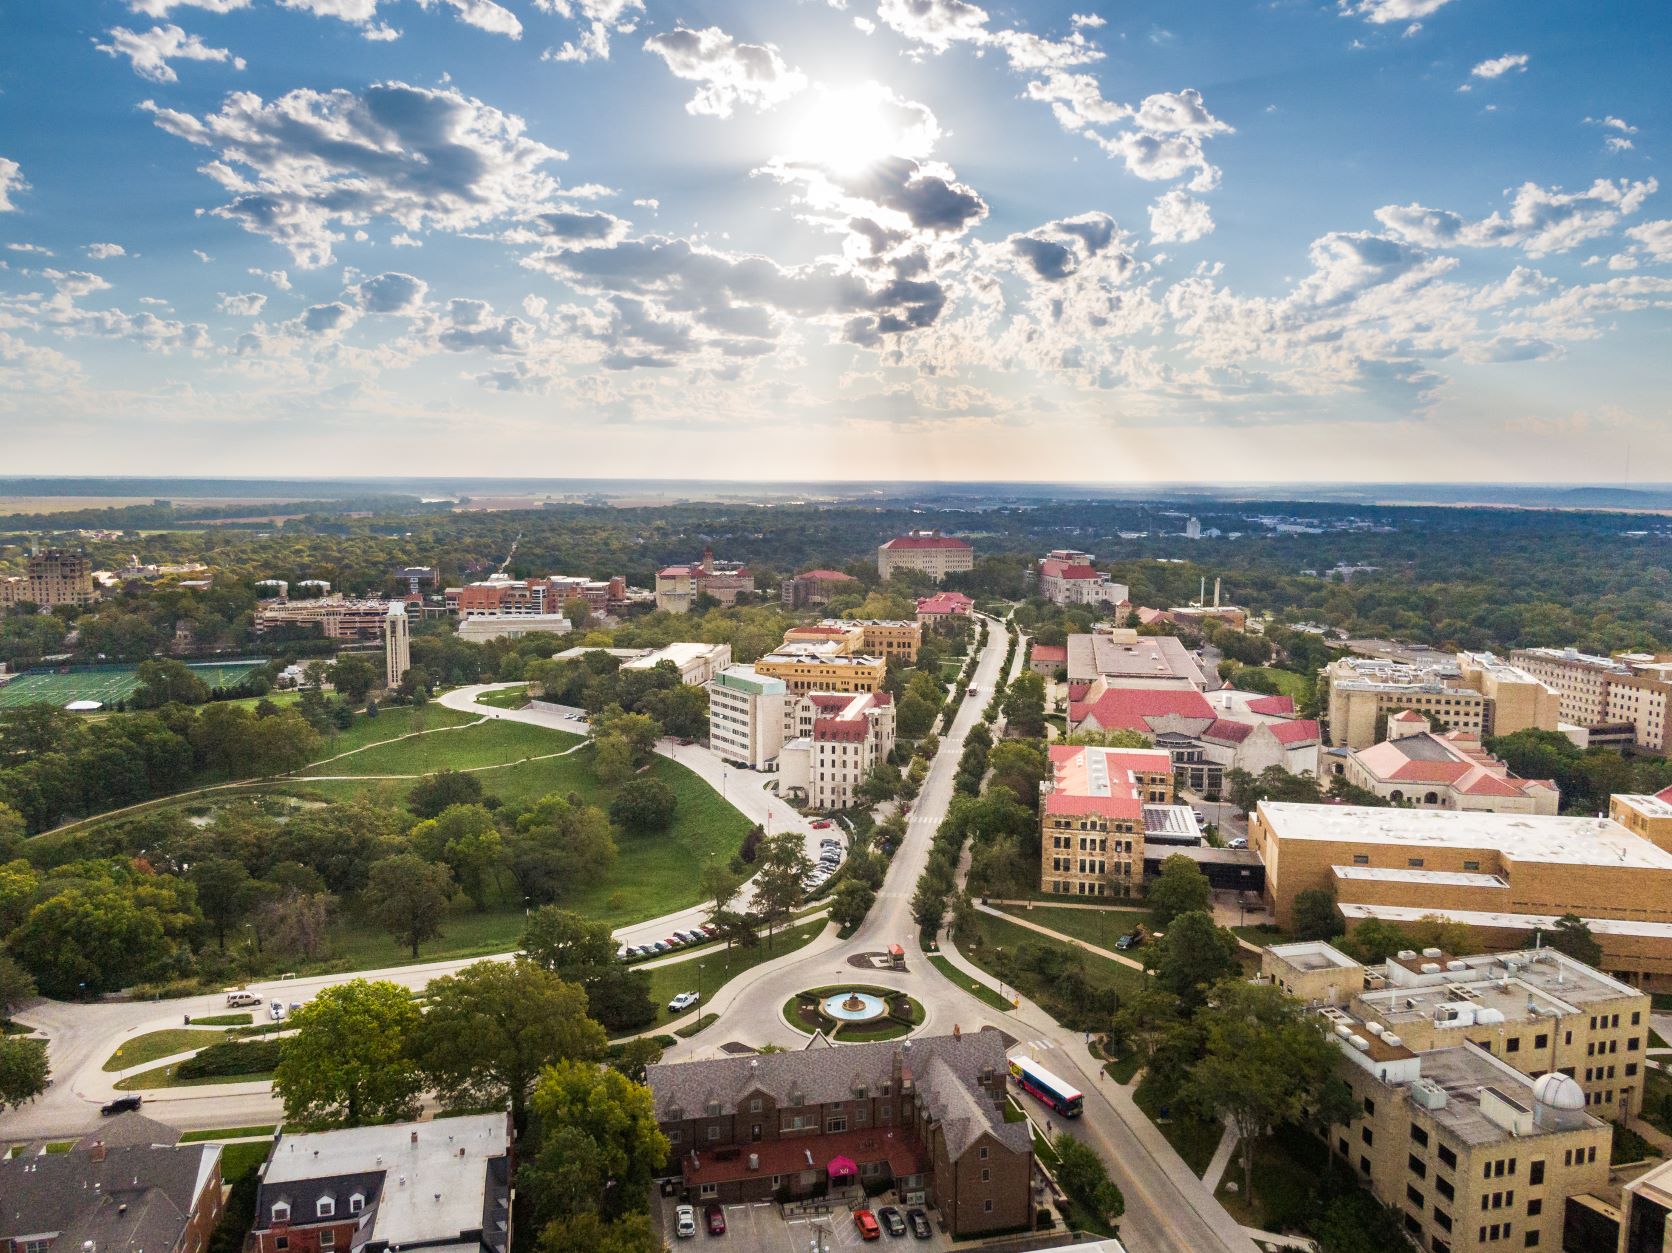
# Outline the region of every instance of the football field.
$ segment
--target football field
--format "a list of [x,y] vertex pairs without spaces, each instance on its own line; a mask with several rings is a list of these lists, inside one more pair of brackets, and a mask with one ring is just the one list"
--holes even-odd
[[[0,687],[0,709],[46,704],[59,708],[75,701],[96,701],[108,708],[127,698],[138,687],[137,666],[110,666],[78,668],[67,671],[39,670],[27,672]],[[266,663],[264,659],[247,659],[239,661],[193,664],[188,667],[211,689],[235,686]]]

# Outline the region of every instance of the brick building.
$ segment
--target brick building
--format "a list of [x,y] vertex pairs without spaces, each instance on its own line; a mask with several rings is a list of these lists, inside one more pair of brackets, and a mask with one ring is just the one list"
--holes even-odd
[[44,611],[58,605],[90,606],[96,598],[91,560],[84,556],[55,550],[32,555],[27,559],[24,575],[0,579],[0,611],[21,603],[34,604]]
[[823,810],[847,808],[857,802],[857,789],[875,766],[886,759],[896,743],[895,707],[888,692],[854,694],[812,692],[792,701],[788,710],[793,723],[779,753],[780,793],[801,793],[813,808]]
[[916,603],[916,620],[922,627],[945,631],[956,629],[958,624],[973,622],[973,602],[970,597],[958,592],[940,592],[931,596],[918,599]]
[[948,574],[973,570],[973,547],[966,541],[943,535],[937,530],[911,532],[886,541],[876,550],[880,577],[887,580],[897,570],[911,570],[926,574],[938,582]]
[[95,1142],[89,1149],[0,1159],[0,1247],[8,1253],[78,1253],[89,1248],[104,1253],[202,1253],[207,1247],[222,1210],[221,1148],[215,1144],[116,1146]]
[[1145,805],[1170,805],[1173,800],[1172,760],[1166,751],[1054,745],[1049,750],[1052,775],[1041,787],[1041,891],[1060,895],[1129,897],[1140,892],[1144,875]]
[[860,590],[859,581],[852,575],[829,569],[816,569],[783,580],[780,585],[780,601],[789,608],[827,605],[836,595]]
[[651,1065],[646,1072],[659,1123],[672,1148],[666,1168],[698,1204],[824,1195],[833,1190],[830,1165],[841,1157],[856,1167],[856,1186],[873,1195],[893,1188],[905,1204],[931,1204],[954,1239],[1032,1228],[1032,1144],[1025,1124],[1004,1121],[1007,1064],[1001,1035],[987,1030],[957,1036],[934,1036],[765,1055]]

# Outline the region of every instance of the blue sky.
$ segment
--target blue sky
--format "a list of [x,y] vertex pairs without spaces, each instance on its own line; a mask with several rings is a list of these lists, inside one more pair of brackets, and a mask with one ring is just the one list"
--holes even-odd
[[1672,186],[1661,188],[1672,12],[1653,2],[1579,6],[1560,0],[1295,0],[984,5],[958,0],[811,0],[666,6],[654,0],[15,0],[0,6],[0,459],[9,472],[406,473],[1091,480],[1578,479],[1661,478],[1672,443],[1667,367],[1672,300]]

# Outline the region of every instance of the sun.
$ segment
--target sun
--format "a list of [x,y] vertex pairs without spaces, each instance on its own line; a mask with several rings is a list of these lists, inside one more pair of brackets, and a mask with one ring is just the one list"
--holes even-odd
[[933,114],[923,105],[900,99],[880,83],[870,82],[846,88],[822,88],[807,95],[790,121],[787,156],[794,161],[820,165],[838,174],[854,174],[890,157],[925,157],[939,133]]

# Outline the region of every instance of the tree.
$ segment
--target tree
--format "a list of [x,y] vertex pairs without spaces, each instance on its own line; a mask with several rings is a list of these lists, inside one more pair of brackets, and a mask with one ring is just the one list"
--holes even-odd
[[1345,1087],[1335,1073],[1340,1056],[1328,1037],[1328,1024],[1274,985],[1258,985],[1230,978],[1214,987],[1211,1003],[1198,1012],[1205,1031],[1203,1052],[1181,1092],[1182,1099],[1207,1117],[1230,1120],[1240,1139],[1244,1195],[1250,1195],[1254,1150],[1259,1139],[1276,1127],[1314,1117],[1326,1124],[1344,1120],[1341,1102]]
[[671,788],[660,780],[652,778],[632,778],[621,786],[610,806],[609,815],[612,822],[630,832],[644,834],[666,830],[672,823],[678,804],[678,798]]
[[931,936],[938,932],[945,917],[949,884],[926,871],[920,879],[911,903],[912,915],[922,934]]
[[[546,1221],[574,1212],[595,1211],[608,1218],[644,1208],[650,1179],[666,1164],[671,1146],[659,1129],[652,1092],[615,1071],[585,1062],[565,1061],[547,1068],[537,1082],[529,1104],[540,1133],[541,1147],[518,1181],[529,1190],[538,1219]],[[556,1205],[552,1184],[568,1165],[571,1176],[584,1173],[584,1188],[570,1191],[586,1199],[584,1204]]]
[[1156,924],[1164,928],[1182,913],[1207,911],[1211,905],[1212,891],[1210,883],[1195,862],[1182,854],[1173,854],[1163,860],[1158,874],[1147,890],[1147,902]]
[[280,953],[313,959],[323,955],[328,940],[331,911],[335,898],[328,893],[289,890],[281,892],[258,908],[256,926],[263,945]]
[[400,943],[409,946],[411,957],[417,959],[421,942],[441,936],[441,924],[451,896],[451,874],[446,866],[433,864],[414,854],[407,853],[383,859],[372,866],[363,898],[371,917]]
[[227,858],[213,857],[198,863],[191,868],[189,877],[196,889],[198,903],[206,920],[215,931],[219,948],[225,950],[227,929],[244,916],[252,901],[252,882],[250,874],[242,862]]
[[434,818],[453,805],[477,805],[483,800],[483,790],[480,780],[473,774],[451,769],[444,769],[425,776],[407,794],[407,808],[420,819]]
[[1328,888],[1315,888],[1297,892],[1293,904],[1293,930],[1298,940],[1326,940],[1342,934],[1343,923],[1337,907],[1336,895]]
[[1568,956],[1592,966],[1600,966],[1603,956],[1602,947],[1594,937],[1586,921],[1576,914],[1569,912],[1559,917],[1550,931],[1540,929],[1535,934],[1538,941]]
[[328,676],[336,691],[352,704],[360,704],[383,677],[364,657],[357,654],[346,653],[339,656],[328,671]]
[[490,890],[496,888],[503,850],[503,841],[493,813],[478,804],[462,804],[449,807],[436,817],[417,824],[411,832],[412,843],[427,860],[446,864],[455,880],[480,911],[486,909]]
[[26,1002],[34,998],[36,994],[35,982],[28,973],[7,953],[0,951],[0,1021],[10,1021],[14,1013]]
[[858,927],[865,917],[875,899],[876,893],[869,885],[852,878],[846,878],[837,888],[831,899],[830,916],[842,929],[851,930]]
[[175,950],[159,912],[144,906],[123,886],[106,881],[72,883],[32,908],[8,941],[11,951],[47,996],[68,999],[120,990],[160,969]]
[[522,948],[528,959],[564,981],[581,986],[586,995],[589,1015],[610,1031],[628,1031],[653,1023],[657,1009],[650,997],[650,973],[626,968],[616,958],[617,945],[608,923],[593,921],[575,913],[547,905],[533,912],[521,938]]
[[591,606],[583,597],[572,597],[565,601],[563,607],[564,616],[570,621],[572,631],[579,633],[585,632],[591,624]]
[[0,1108],[12,1111],[45,1091],[49,1081],[50,1070],[44,1043],[38,1040],[8,1035],[0,1037]]
[[1200,1005],[1207,988],[1236,972],[1237,939],[1229,930],[1216,926],[1207,912],[1192,911],[1175,918],[1160,941],[1152,949],[1147,960],[1159,984],[1188,1006]]
[[729,866],[716,860],[706,863],[699,873],[698,882],[701,895],[714,903],[709,912],[709,922],[714,923],[717,915],[725,912],[727,906],[736,896],[742,884],[742,877],[731,870]]
[[593,755],[593,768],[598,780],[608,786],[622,783],[634,776],[636,768],[632,746],[622,735],[607,734],[598,737],[595,741]]
[[1006,688],[1003,703],[1003,710],[1008,727],[1022,736],[1036,738],[1044,733],[1045,692],[1043,676],[1031,671],[1024,671],[1011,680]]
[[928,732],[933,726],[939,707],[938,703],[926,700],[915,692],[908,692],[899,702],[896,712],[896,728],[899,735],[908,739],[919,738]]
[[433,1090],[451,1108],[509,1105],[515,1126],[522,1129],[526,1121],[526,1101],[541,1068],[561,1060],[601,1057],[606,1043],[604,1030],[587,1015],[586,993],[578,984],[565,982],[533,961],[480,961],[455,975],[432,981],[427,988],[428,1006],[416,1036],[415,1056]]
[[782,922],[805,895],[804,881],[811,869],[811,862],[806,854],[802,835],[795,832],[784,832],[761,841],[757,855],[754,894],[755,907],[767,925],[769,946],[774,926]]
[[141,662],[136,671],[137,688],[128,698],[129,705],[135,708],[155,708],[172,702],[190,705],[202,704],[209,699],[209,688],[189,667],[175,659],[155,659]]
[[545,903],[560,899],[566,891],[601,881],[616,861],[617,849],[607,816],[598,807],[583,803],[577,796],[563,797],[553,793],[542,798],[529,808],[511,814],[512,829],[508,841],[510,870],[518,888],[530,902]]
[[647,1214],[627,1214],[608,1223],[593,1213],[582,1213],[555,1219],[543,1228],[539,1236],[538,1253],[572,1253],[576,1250],[585,1250],[589,1253],[663,1253],[666,1244],[654,1231]]
[[284,1103],[285,1121],[312,1128],[353,1127],[417,1116],[417,1099],[424,1081],[411,1052],[423,1017],[407,989],[389,982],[359,979],[323,989],[289,1018],[295,1034],[284,1041],[273,1083]]
[[1103,1161],[1092,1148],[1064,1131],[1055,1135],[1051,1145],[1059,1160],[1056,1170],[1057,1181],[1070,1197],[1107,1223],[1117,1221],[1124,1212],[1124,1198],[1119,1188],[1109,1178]]

